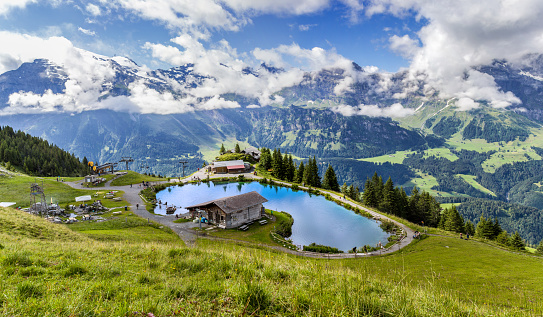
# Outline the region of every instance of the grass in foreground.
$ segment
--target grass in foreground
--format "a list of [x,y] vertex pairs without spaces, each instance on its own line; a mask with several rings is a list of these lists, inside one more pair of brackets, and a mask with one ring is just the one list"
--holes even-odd
[[[149,313],[157,315],[196,316],[239,315],[300,316],[308,315],[363,316],[520,316],[540,315],[543,311],[539,296],[543,289],[540,259],[493,249],[464,240],[442,237],[431,237],[406,248],[402,252],[384,257],[335,261],[301,258],[256,247],[249,247],[221,241],[200,240],[196,248],[187,248],[177,242],[97,241],[58,225],[49,224],[41,219],[14,210],[0,209],[0,315],[21,316],[145,316]],[[40,238],[27,231],[24,225],[15,232],[3,224],[14,221],[32,223],[43,232],[64,231],[65,238],[48,234]]]

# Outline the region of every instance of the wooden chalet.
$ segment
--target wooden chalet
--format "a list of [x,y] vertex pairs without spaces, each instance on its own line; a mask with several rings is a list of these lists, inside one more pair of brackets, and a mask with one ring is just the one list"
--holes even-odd
[[232,161],[223,161],[213,162],[212,165],[212,171],[219,174],[224,173],[242,173],[249,169],[248,168],[242,160],[234,160]]
[[216,225],[221,228],[226,229],[235,228],[256,220],[261,218],[264,213],[264,208],[262,203],[269,201],[255,191],[244,194],[217,199],[184,208],[189,210],[191,217],[198,217],[200,212],[207,218],[209,222]]

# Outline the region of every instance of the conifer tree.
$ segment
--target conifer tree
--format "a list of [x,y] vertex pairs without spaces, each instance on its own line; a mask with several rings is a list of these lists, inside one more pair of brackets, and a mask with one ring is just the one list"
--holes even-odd
[[390,177],[389,177],[387,181],[384,185],[382,192],[382,198],[380,202],[379,203],[379,209],[387,213],[393,213],[393,212],[395,208],[395,198],[394,186],[392,181]]
[[318,165],[315,155],[313,158],[313,173],[312,171],[313,179],[313,186],[316,187],[320,188],[322,186],[321,181]]
[[225,146],[224,148],[224,144],[221,144],[220,153],[221,155],[225,153],[226,151]]
[[524,243],[517,230],[514,235],[510,238],[510,246],[515,249],[518,250],[523,250],[525,247],[525,243]]
[[290,182],[294,181],[295,175],[296,170],[295,169],[294,163],[292,157],[292,155],[289,155],[285,154],[285,157],[283,161],[285,165],[284,169],[285,171],[285,180],[289,181]]
[[302,183],[304,180],[304,171],[305,167],[303,161],[299,164],[297,171],[296,169],[296,182],[298,183]]
[[349,187],[345,181],[343,185],[342,185],[340,189],[341,193],[345,194],[346,195],[348,191],[348,187]]
[[473,224],[470,220],[467,220],[464,225],[464,231],[465,233],[471,235],[469,236],[474,236],[475,234],[475,228]]
[[274,149],[274,151],[272,157],[272,169],[273,167],[272,175],[277,178],[279,179],[283,179],[284,174],[283,167],[283,162],[282,155],[280,151],[280,149]]
[[460,233],[464,231],[464,221],[454,205],[450,208],[446,210],[444,214],[446,219],[445,218],[444,225],[444,229],[450,231]]
[[496,242],[503,245],[508,246],[510,245],[510,240],[507,231],[504,230],[500,232],[500,233],[496,238]]
[[347,196],[354,200],[358,201],[360,199],[359,196],[360,193],[358,187],[355,187],[352,183],[347,189]]
[[335,191],[339,191],[339,184],[338,184],[336,176],[332,166],[329,164],[322,181],[322,188],[327,189]]
[[367,179],[363,193],[363,203],[368,206],[372,207],[376,207],[378,202],[376,198],[375,189],[373,183],[370,179]]
[[235,153],[241,153],[241,149],[240,148],[239,143],[236,143],[235,148]]
[[398,188],[397,201],[397,211],[395,214],[400,217],[405,219],[406,217],[407,211],[409,207],[409,198],[403,187]]
[[261,149],[260,166],[267,171],[268,170],[272,168],[272,159],[271,155],[270,150],[266,148],[263,148]]

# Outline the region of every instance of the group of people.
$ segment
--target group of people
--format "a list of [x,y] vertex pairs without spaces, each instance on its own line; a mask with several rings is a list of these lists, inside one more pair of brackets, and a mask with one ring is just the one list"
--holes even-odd
[[420,239],[420,237],[421,233],[419,231],[415,231],[413,238]]
[[[466,236],[466,240],[469,240],[469,233],[467,233]],[[463,235],[464,234],[460,233],[460,239],[463,239]]]

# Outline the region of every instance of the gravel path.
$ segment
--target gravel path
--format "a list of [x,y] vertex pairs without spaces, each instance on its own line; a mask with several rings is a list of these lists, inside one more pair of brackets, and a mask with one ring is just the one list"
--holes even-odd
[[[106,183],[104,187],[99,187],[89,188],[82,186],[82,181],[74,182],[66,182],[66,184],[76,189],[89,190],[101,190],[105,191],[116,190],[124,191],[123,199],[128,202],[128,205],[133,212],[139,216],[156,222],[169,227],[189,246],[193,246],[198,237],[192,228],[196,227],[199,225],[193,222],[177,223],[172,222],[176,219],[174,215],[156,215],[148,212],[145,208],[145,204],[139,193],[143,188],[140,184],[121,186],[111,186],[111,183],[115,178]],[[382,255],[397,251],[406,246],[413,241],[414,231],[405,225],[362,206],[331,192],[327,192],[335,199],[364,210],[377,219],[392,221],[404,230],[405,236],[401,241],[390,248],[368,253],[357,253],[325,254],[303,251],[295,251],[278,246],[262,245],[269,248],[296,255],[315,258],[325,258],[329,259],[346,258],[355,258]],[[181,181],[185,183],[191,180],[200,179],[205,179],[209,176],[203,169],[189,176]],[[241,243],[255,245],[255,243],[251,243],[246,241],[213,237],[206,236],[207,239],[231,241],[235,241]],[[260,179],[262,178],[251,173],[243,173],[245,179]],[[226,177],[224,175],[210,175],[210,179]],[[285,186],[290,186],[290,184],[282,182],[275,182]],[[175,183],[178,179],[173,179],[169,182]],[[165,183],[167,182],[153,182],[153,184]],[[307,187],[299,187],[303,189],[307,189]]]

